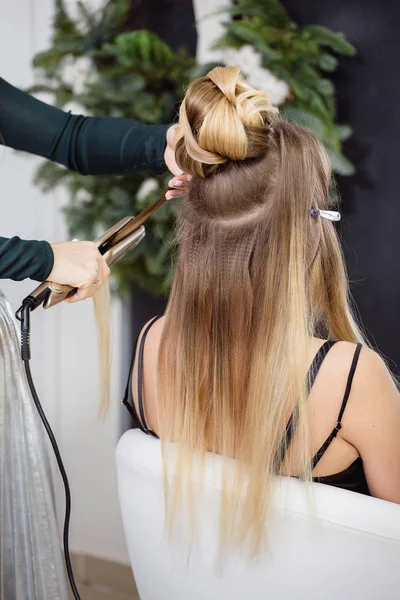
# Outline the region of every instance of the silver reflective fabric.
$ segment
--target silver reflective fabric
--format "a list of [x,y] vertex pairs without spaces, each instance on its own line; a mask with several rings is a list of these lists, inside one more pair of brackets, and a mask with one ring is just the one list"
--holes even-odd
[[1,600],[68,600],[68,595],[60,539],[56,517],[49,452],[50,444],[31,397],[19,351],[19,337],[11,308],[4,296],[0,291],[0,596]]

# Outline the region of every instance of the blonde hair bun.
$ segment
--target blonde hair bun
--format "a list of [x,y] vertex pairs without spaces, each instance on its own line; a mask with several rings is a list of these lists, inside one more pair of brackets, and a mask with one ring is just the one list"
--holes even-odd
[[176,158],[181,169],[186,173],[203,177],[211,174],[221,165],[229,161],[241,161],[262,156],[268,149],[268,134],[272,119],[277,110],[272,104],[268,94],[253,88],[242,79],[239,67],[216,67],[205,77],[195,80],[189,87],[180,108],[179,123],[176,139]]

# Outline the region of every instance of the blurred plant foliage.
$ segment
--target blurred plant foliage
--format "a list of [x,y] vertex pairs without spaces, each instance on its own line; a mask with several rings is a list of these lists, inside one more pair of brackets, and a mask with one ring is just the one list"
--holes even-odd
[[324,143],[329,153],[335,173],[345,176],[354,174],[354,166],[342,152],[342,143],[353,133],[349,125],[337,125],[336,118],[335,88],[328,76],[337,69],[338,55],[355,56],[356,49],[347,41],[342,33],[336,33],[324,27],[316,25],[300,28],[292,21],[280,2],[273,0],[237,0],[228,12],[231,18],[224,23],[225,34],[216,45],[221,48],[229,47],[239,49],[248,44],[252,45],[261,57],[262,66],[269,70],[279,79],[287,83],[290,92],[282,108],[286,117],[311,129]]
[[[149,124],[161,124],[173,121],[185,88],[191,80],[206,73],[213,65],[200,65],[183,49],[177,52],[148,30],[124,31],[131,0],[110,0],[101,10],[93,11],[83,2],[76,2],[77,14],[71,15],[63,0],[55,0],[55,14],[51,47],[33,58],[41,83],[30,89],[30,93],[51,92],[56,105],[65,109],[97,116],[114,116],[137,120]],[[238,0],[228,12],[225,26],[225,34],[218,44],[222,48],[238,49],[249,44],[261,55],[262,66],[288,85],[290,92],[282,108],[288,118],[309,126],[322,139],[331,156],[336,172],[343,175],[353,174],[353,167],[341,150],[341,143],[352,133],[349,127],[335,124],[335,89],[328,76],[336,67],[338,54],[352,55],[356,51],[341,35],[319,26],[300,28],[293,23],[279,2],[275,0]],[[48,162],[41,165],[37,172],[36,181],[46,191],[61,185],[69,189],[70,201],[65,210],[71,235],[89,239],[127,215],[136,214],[155,199],[166,186],[170,175],[155,176],[148,172],[105,177],[82,176]],[[120,291],[127,290],[134,281],[154,295],[167,294],[171,283],[170,249],[176,204],[172,202],[164,206],[146,227],[146,238],[134,251],[113,267]]]

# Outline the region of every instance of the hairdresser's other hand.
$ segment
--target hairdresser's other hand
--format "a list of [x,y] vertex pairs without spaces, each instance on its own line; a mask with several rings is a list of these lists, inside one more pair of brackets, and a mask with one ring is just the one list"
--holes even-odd
[[171,126],[167,131],[166,139],[167,145],[164,154],[164,159],[167,166],[170,172],[175,176],[182,175],[182,170],[178,166],[175,159],[175,147],[174,143],[176,130],[176,126]]
[[48,278],[49,281],[60,284],[65,284],[78,289],[77,292],[70,298],[66,301],[72,303],[87,299],[100,289],[110,272],[109,267],[93,242],[81,241],[76,241],[71,242],[57,243],[51,244],[54,256],[54,264],[53,269]]
[[178,198],[182,197],[185,193],[188,187],[189,183],[193,176],[184,174],[179,176],[174,177],[173,179],[169,181],[169,187],[174,189],[169,189],[166,194],[166,199],[169,200],[174,198]]

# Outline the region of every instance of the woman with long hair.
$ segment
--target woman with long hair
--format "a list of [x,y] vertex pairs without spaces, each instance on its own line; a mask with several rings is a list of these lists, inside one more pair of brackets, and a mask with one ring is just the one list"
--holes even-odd
[[320,482],[400,503],[400,402],[398,390],[382,359],[367,344],[353,316],[343,258],[328,203],[332,171],[324,147],[311,131],[279,117],[267,94],[253,89],[241,78],[237,67],[217,68],[191,84],[181,105],[175,157],[182,171],[193,176],[181,203],[177,224],[175,276],[165,316],[151,320],[140,336],[132,378],[133,399],[138,426],[166,442],[177,442],[178,451],[176,479],[165,483],[170,519],[184,490],[194,508],[191,477],[194,459],[209,451],[237,458],[236,494],[225,494],[221,511],[221,536],[235,545],[241,545],[250,533],[254,551],[259,551],[273,480],[279,474]]

